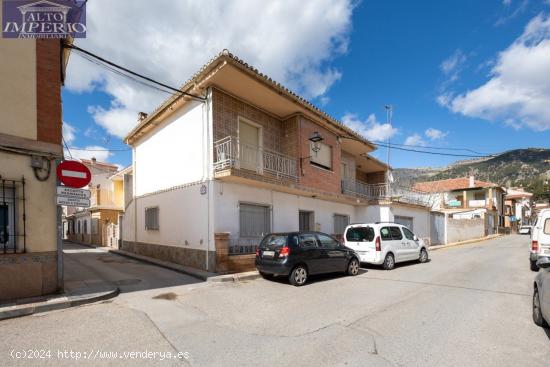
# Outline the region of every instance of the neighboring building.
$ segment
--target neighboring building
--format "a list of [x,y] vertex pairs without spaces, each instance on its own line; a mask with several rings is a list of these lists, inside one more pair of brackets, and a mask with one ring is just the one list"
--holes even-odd
[[[103,246],[118,247],[118,228],[119,218],[124,210],[124,193],[123,176],[117,172],[118,166],[109,163],[99,162],[93,158],[90,160],[82,159],[81,162],[87,166],[91,171],[92,177],[89,187],[91,194],[90,202],[91,204],[89,208],[68,208],[65,220],[67,224],[64,228],[66,228],[66,238],[71,241],[86,244],[98,246]],[[128,172],[129,168],[124,170]]]
[[63,152],[61,143],[62,123],[61,88],[68,55],[62,48],[62,41],[58,39],[0,39],[0,68],[2,75],[0,86],[0,301],[50,294],[63,289],[62,276],[62,249],[58,246],[56,192],[56,159],[61,159]]
[[342,124],[224,50],[180,89],[199,98],[182,94],[172,96],[149,116],[141,112],[139,124],[127,135],[126,142],[133,147],[133,199],[127,205],[122,227],[122,249],[140,254],[211,271],[232,270],[222,258],[228,254],[253,253],[262,235],[269,232],[304,230],[317,230],[340,236],[348,223],[361,221],[400,220],[410,223],[420,236],[429,237],[429,216],[424,194],[385,184],[388,167],[368,154],[376,149],[374,145]]
[[531,223],[532,199],[533,194],[525,191],[520,188],[512,188],[508,189],[505,198],[505,227],[511,228],[516,231],[518,226]]
[[[442,227],[440,233],[444,233],[443,237],[440,236],[439,243],[448,243],[461,241],[467,239],[477,238],[498,233],[499,226],[504,227],[504,202],[505,190],[497,184],[476,180],[473,175],[468,177],[416,183],[413,188],[432,194],[432,218],[440,224],[432,223],[432,227]],[[456,221],[465,219],[473,220],[472,222]]]

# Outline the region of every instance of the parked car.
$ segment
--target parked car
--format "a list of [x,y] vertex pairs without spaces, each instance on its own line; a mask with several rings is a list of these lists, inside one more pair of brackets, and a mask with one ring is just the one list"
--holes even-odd
[[357,254],[329,235],[324,233],[316,232],[291,232],[289,233],[274,233],[266,235],[262,240],[256,252],[255,265],[261,275],[267,278],[274,276],[287,276],[292,285],[301,286],[306,283],[310,275],[326,273],[343,272],[353,276],[358,275],[360,263]]
[[530,234],[532,229],[532,226],[528,225],[521,225],[518,231],[519,234]]
[[373,264],[382,265],[384,269],[389,270],[393,269],[396,263],[406,261],[417,260],[423,263],[429,260],[427,245],[405,226],[399,224],[386,222],[376,222],[378,223],[358,224],[354,224],[347,226],[344,236],[346,246],[354,250],[359,256],[361,262]]
[[537,261],[541,257],[550,256],[550,209],[542,209],[535,224],[532,229],[531,236],[530,261],[530,269],[533,271],[538,271]]
[[534,282],[533,303],[533,319],[536,325],[547,328],[549,327],[547,320],[550,320],[550,257],[540,257],[536,265],[542,269],[537,275]]

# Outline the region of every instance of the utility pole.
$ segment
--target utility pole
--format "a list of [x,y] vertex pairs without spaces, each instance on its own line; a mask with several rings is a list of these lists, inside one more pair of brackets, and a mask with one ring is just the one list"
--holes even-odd
[[[389,197],[390,195],[389,191],[390,187],[390,177],[391,173],[390,172],[390,136],[388,136],[387,143],[387,166],[386,177],[387,191]],[[385,105],[384,107],[386,110],[387,123],[388,123],[390,127],[390,131],[391,131],[392,123],[392,118],[393,106],[391,105]]]

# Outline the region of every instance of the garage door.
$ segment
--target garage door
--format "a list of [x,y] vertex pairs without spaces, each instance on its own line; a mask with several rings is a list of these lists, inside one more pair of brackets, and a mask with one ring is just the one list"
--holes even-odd
[[414,232],[413,223],[413,218],[411,217],[400,216],[396,216],[395,215],[394,220],[395,223],[403,225],[407,227],[412,231]]

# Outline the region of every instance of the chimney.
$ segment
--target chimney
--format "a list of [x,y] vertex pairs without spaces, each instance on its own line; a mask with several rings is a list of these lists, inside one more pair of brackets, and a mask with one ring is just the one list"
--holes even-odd
[[475,177],[473,173],[470,173],[469,180],[469,188],[474,188],[475,186]]
[[148,114],[144,112],[138,112],[138,121],[141,121],[148,117]]
[[96,158],[94,157],[91,158],[92,164],[93,165],[97,164],[96,163]]

